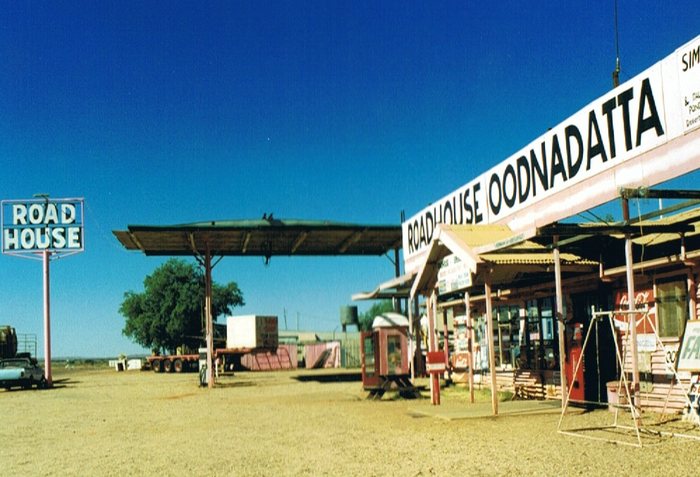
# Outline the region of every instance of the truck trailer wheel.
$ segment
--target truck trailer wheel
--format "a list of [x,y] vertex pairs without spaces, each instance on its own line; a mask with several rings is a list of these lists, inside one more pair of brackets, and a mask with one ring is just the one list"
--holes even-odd
[[173,363],[173,371],[177,373],[180,373],[184,371],[184,364],[182,360],[182,359],[177,358]]
[[173,371],[173,364],[171,360],[167,359],[165,359],[163,363],[163,371],[167,373],[169,373]]
[[153,371],[157,373],[160,373],[162,370],[162,361],[158,359],[156,360],[151,361],[151,366]]

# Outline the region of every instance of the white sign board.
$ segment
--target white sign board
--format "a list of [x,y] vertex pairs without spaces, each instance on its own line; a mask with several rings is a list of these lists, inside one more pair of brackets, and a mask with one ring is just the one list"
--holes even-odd
[[650,334],[637,334],[637,348],[638,352],[655,352],[657,346],[656,335],[652,333]]
[[427,250],[438,224],[506,224],[517,233],[560,220],[619,197],[619,188],[651,186],[700,168],[700,99],[700,36],[668,57],[591,103],[490,170],[406,220],[402,225],[405,268],[407,273],[420,267],[419,257]]
[[470,270],[465,263],[460,260],[461,259],[452,253],[440,261],[438,269],[438,288],[441,295],[450,293],[465,289],[472,285],[472,275]]
[[687,322],[682,344],[679,352],[676,357],[678,363],[677,368],[680,371],[700,371],[700,321],[689,321]]
[[691,44],[686,48],[682,48],[677,51],[677,58],[680,68],[679,83],[682,101],[683,126],[685,133],[700,126],[700,43],[696,42]]
[[34,254],[45,251],[56,253],[77,253],[84,250],[83,199],[33,199],[29,200],[6,200],[1,202],[2,226],[2,252],[6,254]]

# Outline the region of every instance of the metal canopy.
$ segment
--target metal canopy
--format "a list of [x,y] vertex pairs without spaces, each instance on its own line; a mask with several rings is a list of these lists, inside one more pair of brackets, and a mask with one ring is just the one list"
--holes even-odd
[[137,250],[149,255],[185,256],[203,254],[208,245],[211,255],[230,256],[302,256],[382,255],[393,249],[401,248],[401,226],[358,225],[325,221],[310,221],[264,218],[259,220],[214,221],[164,226],[129,225],[127,231],[113,231],[114,234],[127,250]]
[[211,311],[212,291],[212,256],[263,256],[268,260],[274,255],[316,255],[382,255],[392,249],[398,250],[402,243],[401,226],[381,226],[359,225],[318,221],[282,220],[273,218],[271,214],[259,220],[217,221],[165,226],[129,225],[127,231],[112,231],[127,250],[141,251],[147,255],[170,256],[196,256],[205,268],[205,307],[207,354],[206,377],[209,389],[214,386],[213,339],[213,319]]

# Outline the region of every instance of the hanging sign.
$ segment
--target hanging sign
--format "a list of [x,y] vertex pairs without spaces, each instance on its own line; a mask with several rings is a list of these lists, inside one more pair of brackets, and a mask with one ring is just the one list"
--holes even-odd
[[7,254],[34,254],[45,251],[56,253],[77,253],[84,250],[83,199],[48,199],[14,200],[5,200],[1,202],[2,224],[2,253]]
[[459,257],[454,254],[450,254],[440,261],[438,273],[438,294],[443,295],[465,289],[472,285],[472,274],[469,268]]

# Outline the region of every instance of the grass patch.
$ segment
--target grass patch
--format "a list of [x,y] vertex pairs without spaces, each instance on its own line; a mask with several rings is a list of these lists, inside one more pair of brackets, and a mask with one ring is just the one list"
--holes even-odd
[[[459,402],[470,402],[470,393],[468,387],[456,386],[448,386],[441,389],[442,397]],[[491,393],[490,389],[482,389],[474,389],[474,396],[475,402],[491,402]],[[498,391],[498,402],[512,401],[514,393],[506,391]]]

